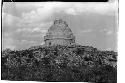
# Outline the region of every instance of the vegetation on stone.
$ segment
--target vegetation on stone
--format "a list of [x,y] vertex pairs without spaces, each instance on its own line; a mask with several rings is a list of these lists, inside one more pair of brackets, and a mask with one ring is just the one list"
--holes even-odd
[[116,83],[117,81],[117,52],[109,51],[101,51],[95,48],[88,46],[83,46],[79,45],[73,46],[63,46],[60,45],[56,46],[48,46],[44,47],[40,46],[32,47],[28,49],[22,50],[13,50],[7,49],[2,51],[2,62],[1,64],[2,68],[1,75],[2,80],[17,80],[40,81],[50,81],[55,82],[53,81],[63,82],[67,81],[72,82],[99,82],[112,83]]

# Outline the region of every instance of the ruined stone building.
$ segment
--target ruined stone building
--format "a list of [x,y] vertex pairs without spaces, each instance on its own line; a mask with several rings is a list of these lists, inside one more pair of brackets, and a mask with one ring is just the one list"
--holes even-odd
[[60,19],[56,20],[55,20],[52,26],[49,28],[47,34],[46,32],[46,36],[44,36],[45,45],[49,46],[58,45],[70,45],[75,44],[75,37],[72,32],[70,28],[69,28],[67,23],[64,21]]

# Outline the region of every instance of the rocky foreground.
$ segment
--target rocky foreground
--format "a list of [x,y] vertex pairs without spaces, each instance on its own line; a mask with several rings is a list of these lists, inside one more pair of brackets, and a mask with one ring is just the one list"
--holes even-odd
[[48,47],[38,46],[32,47],[28,49],[24,50],[13,50],[7,49],[2,51],[2,55],[1,60],[2,60],[1,67],[2,71],[1,72],[1,79],[4,80],[25,81],[23,80],[32,81],[40,81],[63,82],[67,81],[70,82],[94,82],[98,83],[102,82],[109,83],[117,83],[117,52],[109,51],[101,51],[95,48],[88,46],[83,46],[78,45],[74,46],[52,46]]

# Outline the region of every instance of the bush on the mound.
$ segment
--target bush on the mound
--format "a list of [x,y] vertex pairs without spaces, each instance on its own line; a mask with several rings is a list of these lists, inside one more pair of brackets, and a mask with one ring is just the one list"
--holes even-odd
[[44,81],[77,81],[96,82],[101,82],[114,83],[116,82],[117,74],[116,62],[117,60],[117,53],[112,51],[100,51],[95,48],[87,46],[69,46],[52,46],[50,47],[34,47],[24,50],[20,50],[16,51],[16,50],[13,51],[8,49],[3,51],[2,52],[2,80],[25,80]]

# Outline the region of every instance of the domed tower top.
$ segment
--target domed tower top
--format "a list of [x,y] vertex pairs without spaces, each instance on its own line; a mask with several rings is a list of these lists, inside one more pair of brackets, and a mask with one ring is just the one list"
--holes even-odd
[[54,25],[63,25],[61,24],[68,26],[68,24],[64,21],[61,19],[57,19],[54,21]]
[[48,32],[47,32],[45,37],[44,38],[45,43],[47,40],[58,40],[56,39],[60,40],[58,39],[63,40],[61,39],[66,40],[74,40],[75,38],[73,35],[73,34],[70,28],[69,28],[67,23],[61,19],[56,19],[53,24],[48,30]]

